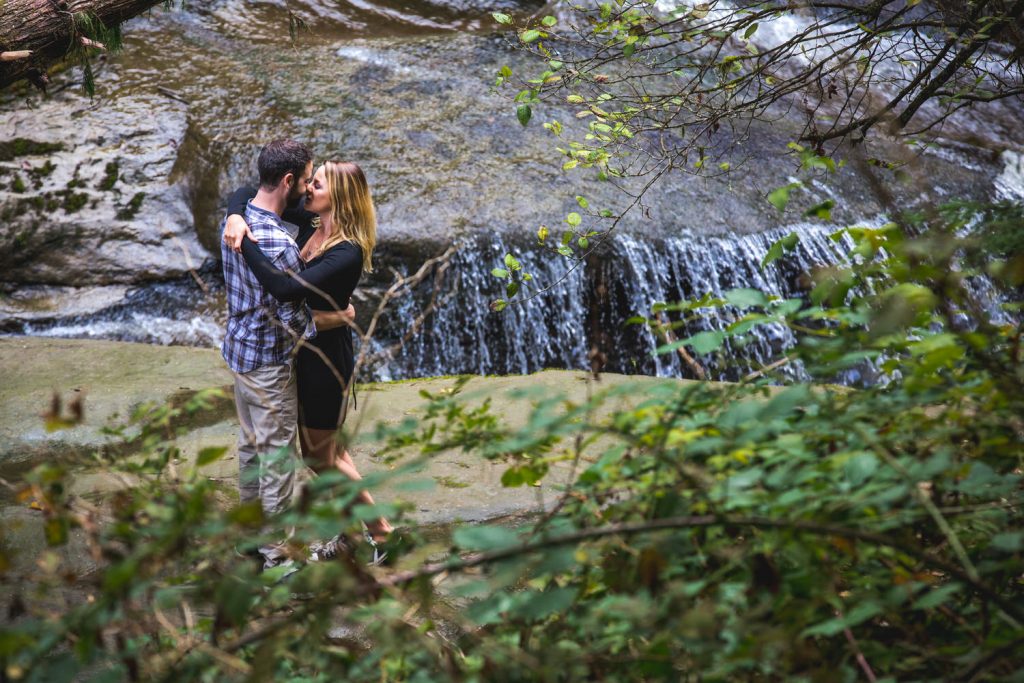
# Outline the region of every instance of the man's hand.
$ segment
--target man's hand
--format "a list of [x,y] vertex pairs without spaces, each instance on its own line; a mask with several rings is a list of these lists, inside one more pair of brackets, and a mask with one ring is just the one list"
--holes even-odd
[[353,324],[355,317],[355,311],[354,306],[350,304],[344,311],[327,311],[313,310],[314,323],[318,331],[327,330]]
[[258,242],[251,232],[249,227],[243,217],[237,214],[232,214],[227,219],[223,235],[223,242],[236,253],[240,252],[243,239],[247,237],[254,242]]

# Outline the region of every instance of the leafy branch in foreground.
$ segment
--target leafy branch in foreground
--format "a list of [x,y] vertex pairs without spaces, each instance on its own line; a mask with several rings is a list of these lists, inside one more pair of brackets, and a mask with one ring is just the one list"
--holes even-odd
[[[749,141],[782,136],[778,157],[791,156],[800,169],[834,172],[841,162],[833,159],[842,145],[872,142],[872,150],[856,149],[868,162],[899,173],[904,144],[919,149],[941,135],[947,122],[957,125],[959,113],[1003,100],[1019,103],[1024,96],[1024,3],[1019,0],[981,0],[969,3],[886,0],[867,2],[800,1],[655,3],[644,0],[618,0],[592,5],[575,5],[556,16],[517,18],[499,12],[493,17],[509,29],[509,43],[536,58],[522,75],[504,66],[496,77],[495,87],[509,89],[522,125],[544,114],[563,170],[591,169],[597,180],[611,182],[628,200],[628,211],[639,205],[653,180],[666,174],[688,174],[707,178],[728,175],[749,161]],[[592,251],[577,239],[595,244],[618,224],[611,212],[589,212],[557,250],[578,263]],[[770,192],[766,199],[782,211],[797,183]],[[830,207],[818,206],[817,217],[827,216]],[[535,283],[535,288],[548,289],[554,283]]]
[[[869,679],[1020,680],[1024,634],[1023,375],[1018,321],[1024,257],[1018,252],[979,266],[1003,295],[1000,311],[976,306],[971,286],[982,226],[965,233],[952,207],[923,221],[913,236],[892,226],[854,232],[854,255],[840,267],[816,274],[817,294],[797,307],[741,290],[722,299],[757,316],[774,315],[797,328],[801,342],[789,352],[813,380],[828,380],[839,370],[871,359],[887,380],[858,389],[808,384],[768,386],[767,375],[734,384],[660,380],[592,387],[587,399],[574,401],[538,388],[507,397],[532,406],[524,421],[508,420],[493,392],[457,380],[447,391],[424,393],[421,411],[375,430],[384,452],[402,470],[458,449],[506,465],[505,487],[562,481],[558,499],[526,523],[463,525],[441,543],[412,549],[396,569],[369,573],[351,558],[308,566],[285,583],[255,570],[234,552],[242,537],[254,543],[292,526],[295,552],[341,523],[351,529],[380,511],[349,507],[357,487],[335,476],[317,478],[294,511],[266,521],[257,508],[223,502],[212,481],[173,466],[174,416],[166,411],[138,412],[146,455],[104,461],[140,479],[106,501],[90,503],[67,496],[66,473],[49,464],[27,474],[24,486],[41,502],[53,533],[34,575],[17,577],[21,597],[0,633],[0,658],[8,677],[206,680],[211,678],[393,680],[846,680]],[[56,550],[83,538],[96,569],[72,575]],[[677,307],[689,310],[719,303],[707,298]]]

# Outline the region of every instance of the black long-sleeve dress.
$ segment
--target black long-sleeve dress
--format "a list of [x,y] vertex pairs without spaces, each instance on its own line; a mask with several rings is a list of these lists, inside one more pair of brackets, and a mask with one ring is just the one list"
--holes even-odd
[[[278,269],[253,241],[245,239],[242,246],[242,255],[260,283],[275,299],[284,302],[305,299],[310,308],[323,311],[345,310],[362,273],[362,249],[349,241],[337,244],[307,263],[301,273],[292,275]],[[354,348],[351,328],[344,326],[320,332],[300,348],[296,360],[300,423],[309,428],[335,430],[343,421],[343,399],[350,384],[354,368]],[[297,244],[302,248],[315,231],[312,225],[313,214],[300,209],[289,209],[282,215],[283,219],[298,226]],[[229,197],[228,214],[244,214],[246,204],[256,193],[254,188],[240,188]]]

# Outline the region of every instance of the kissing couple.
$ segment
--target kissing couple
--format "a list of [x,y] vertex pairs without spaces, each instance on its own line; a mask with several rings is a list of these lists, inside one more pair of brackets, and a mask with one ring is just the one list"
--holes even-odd
[[[260,501],[265,517],[286,510],[293,496],[297,436],[305,463],[318,473],[335,469],[354,481],[362,479],[348,451],[340,447],[336,435],[345,417],[354,367],[352,323],[355,313],[350,299],[363,271],[370,273],[376,237],[376,213],[364,173],[356,163],[328,160],[314,170],[310,148],[285,138],[265,145],[258,158],[259,187],[243,187],[230,195],[221,248],[229,318],[221,352],[233,374],[236,406],[240,425],[238,444],[240,502]],[[367,524],[366,538],[374,548],[374,565],[385,559],[379,545],[393,529],[384,517]],[[259,547],[264,570],[290,562],[283,543]],[[332,559],[339,553],[340,535],[325,543],[312,544],[310,560]],[[357,501],[370,505],[375,502],[367,490],[360,491]]]

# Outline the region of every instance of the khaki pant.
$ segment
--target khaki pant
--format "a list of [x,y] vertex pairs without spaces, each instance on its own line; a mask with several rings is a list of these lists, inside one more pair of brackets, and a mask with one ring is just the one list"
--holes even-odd
[[[269,517],[287,508],[293,495],[295,475],[298,464],[296,445],[298,408],[295,373],[291,363],[285,365],[261,367],[246,373],[234,373],[234,386],[236,405],[240,426],[238,443],[240,499],[242,503],[259,499],[265,515]],[[260,547],[268,568],[278,563],[284,556],[281,546]]]

